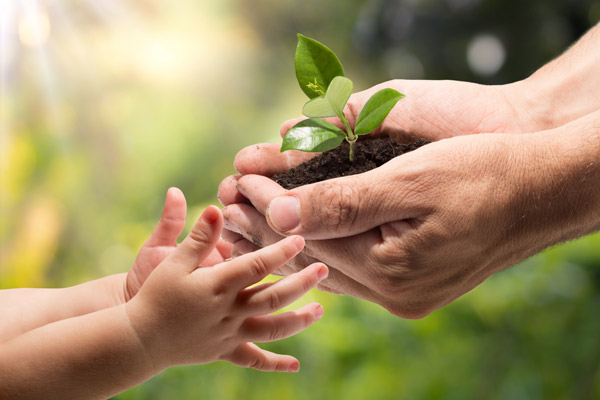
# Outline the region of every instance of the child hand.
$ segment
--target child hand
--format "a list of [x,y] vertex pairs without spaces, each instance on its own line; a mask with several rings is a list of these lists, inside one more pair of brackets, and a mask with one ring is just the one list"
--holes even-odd
[[161,370],[172,365],[210,362],[220,360],[228,361],[240,366],[269,371],[296,372],[299,367],[298,361],[290,356],[275,354],[261,349],[250,342],[268,342],[285,338],[299,332],[323,316],[322,307],[314,302],[297,310],[276,315],[267,315],[293,302],[325,278],[328,272],[324,264],[318,263],[276,282],[250,287],[292,259],[304,246],[304,240],[298,236],[293,236],[253,253],[209,267],[198,267],[199,263],[209,255],[216,245],[222,228],[223,218],[219,209],[212,206],[207,208],[188,236],[150,275],[136,297],[125,305],[132,326],[149,358],[154,369]]
[[[123,298],[125,302],[134,297],[152,271],[172,252],[177,248],[177,239],[184,229],[187,209],[184,194],[177,188],[170,188],[167,193],[162,216],[150,237],[144,244],[137,255],[132,267],[128,273],[125,281]],[[202,261],[202,265],[213,265],[231,257],[231,245],[223,241],[219,241],[213,251]]]

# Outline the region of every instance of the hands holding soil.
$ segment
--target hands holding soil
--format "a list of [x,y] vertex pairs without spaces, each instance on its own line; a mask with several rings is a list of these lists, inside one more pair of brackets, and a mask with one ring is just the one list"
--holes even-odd
[[[329,278],[319,284],[322,289],[335,293],[351,295],[377,303],[399,316],[410,318],[422,317],[469,291],[494,273],[518,262],[550,246],[600,229],[600,110],[600,98],[593,89],[598,87],[597,62],[586,49],[596,41],[596,27],[565,54],[524,81],[502,86],[484,86],[462,82],[392,81],[352,96],[346,111],[352,125],[370,93],[387,85],[407,94],[401,106],[395,108],[375,134],[391,136],[405,142],[424,137],[435,142],[395,159],[369,172],[308,185],[287,191],[267,177],[295,166],[315,155],[296,152],[280,153],[277,144],[260,144],[243,149],[236,158],[235,165],[240,174],[223,180],[219,192],[226,220],[225,239],[233,243],[233,253],[244,254],[275,242],[287,235],[303,235],[307,244],[301,255],[278,270],[286,276],[318,260],[330,266]],[[296,121],[288,121],[282,127],[283,134]]]

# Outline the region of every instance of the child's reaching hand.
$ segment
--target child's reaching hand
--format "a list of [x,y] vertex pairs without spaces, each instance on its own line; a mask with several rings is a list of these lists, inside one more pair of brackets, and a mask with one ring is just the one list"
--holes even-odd
[[[219,240],[223,222],[222,214],[218,208],[212,206],[207,208],[188,236],[148,277],[138,293],[126,306],[131,324],[157,372],[171,365],[201,363],[223,360],[242,366],[271,371],[296,371],[300,365],[295,358],[265,351],[250,342],[267,342],[286,338],[304,329],[322,316],[323,310],[319,304],[309,304],[295,311],[274,315],[267,315],[295,301],[328,275],[324,264],[314,264],[277,282],[250,287],[289,261],[302,250],[305,241],[299,236],[289,237],[273,245],[238,258],[211,266],[198,267],[214,250]],[[180,229],[180,224],[173,222],[173,234]],[[174,237],[166,235],[166,240]]]
[[[168,190],[162,216],[150,237],[141,248],[126,278],[123,293],[119,297],[125,302],[133,298],[152,271],[172,252],[177,248],[177,239],[185,227],[186,213],[187,209],[185,197],[180,189],[172,187]],[[224,241],[220,240],[210,254],[202,261],[202,265],[214,265],[231,257],[231,249],[232,245]]]
[[[223,218],[220,210],[214,206],[208,207],[185,240],[178,246],[175,240],[183,228],[185,213],[185,200],[179,190],[171,189],[168,194],[163,217],[151,237],[141,250],[123,285],[123,273],[65,289],[18,289],[0,292],[0,304],[10,305],[27,296],[29,306],[4,308],[17,311],[4,314],[12,324],[23,320],[23,316],[38,312],[27,323],[0,336],[0,398],[108,398],[146,380],[167,367],[180,364],[201,363],[223,360],[259,370],[293,372],[298,370],[299,364],[295,358],[262,350],[252,343],[278,340],[296,334],[320,318],[324,312],[320,304],[309,304],[295,311],[274,315],[268,315],[286,306],[306,293],[328,274],[327,267],[319,262],[276,282],[252,286],[293,258],[304,247],[304,241],[300,236],[289,237],[271,246],[229,261],[230,248],[219,247]],[[115,291],[121,294],[114,304],[108,304],[102,293],[114,295]],[[116,283],[127,290],[114,289]],[[126,292],[130,301],[122,301]]]

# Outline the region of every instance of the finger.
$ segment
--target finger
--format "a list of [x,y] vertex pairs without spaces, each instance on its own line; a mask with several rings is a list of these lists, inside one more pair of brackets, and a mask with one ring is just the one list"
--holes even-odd
[[282,279],[273,284],[266,287],[250,288],[240,293],[240,300],[243,302],[244,312],[250,315],[256,315],[269,314],[278,310],[292,303],[301,297],[311,289],[319,282],[326,278],[328,274],[328,269],[323,263],[317,263],[311,265],[303,270]]
[[213,266],[217,264],[221,263],[231,258],[231,249],[232,245],[221,240],[220,240],[215,247],[207,257],[201,262],[201,266]]
[[[371,280],[373,271],[368,268],[358,267],[364,264],[368,264],[371,240],[379,240],[374,232],[338,241],[331,240],[307,242],[307,246],[313,246],[312,250],[307,247],[292,260],[272,273],[272,275],[287,276],[303,270],[304,266],[317,262],[323,258],[328,260],[329,277],[320,282],[318,286],[326,286],[318,289],[337,294],[344,294],[372,301],[380,298],[376,290],[370,288],[358,281]],[[243,239],[234,244],[233,251],[236,257],[256,251],[261,248],[247,240]],[[342,271],[331,266],[336,264],[355,278],[352,278]],[[309,252],[313,257],[302,253]]]
[[[318,240],[308,240],[303,252],[286,264],[298,271],[316,261],[321,261],[331,267],[342,269],[343,273],[356,281],[363,282],[372,280],[372,269],[367,266],[377,263],[371,256],[373,249],[385,248],[390,249],[392,243],[388,243],[394,237],[390,234],[383,235],[377,227],[361,234],[338,239]],[[236,253],[242,255],[257,249],[252,244],[258,247],[263,247],[281,240],[281,236],[274,232],[267,224],[263,216],[254,208],[245,204],[235,204],[224,208],[223,215],[236,226],[236,230],[248,240],[236,242],[235,249]],[[399,247],[400,243],[395,240],[394,245]],[[265,187],[265,192],[269,190]],[[284,272],[283,268],[280,272]]]
[[[280,276],[287,276],[302,270],[306,266],[318,261],[300,253],[292,260],[271,273],[271,275]],[[242,239],[233,245],[232,253],[237,257],[259,250],[261,247],[257,246],[245,239]]]
[[247,342],[239,345],[230,355],[223,359],[239,366],[264,371],[289,372],[297,372],[300,366],[298,360],[292,356],[276,354],[262,349],[252,343]]
[[223,240],[219,240],[217,243],[216,248],[220,255],[223,260],[226,260],[231,258],[231,254],[233,245]]
[[272,199],[285,195],[288,191],[271,179],[258,175],[251,175],[242,176],[238,181],[238,190],[240,193],[248,195],[247,199],[250,204],[263,215],[265,215],[269,204]]
[[[223,212],[230,224],[234,224],[236,230],[244,239],[234,238],[236,239],[233,250],[237,256],[246,254],[280,241],[283,237],[272,230],[267,224],[264,216],[251,206],[240,204],[237,204],[226,207]],[[275,275],[288,275],[291,273],[296,272],[317,261],[301,253],[293,259],[273,273]]]
[[240,336],[248,341],[264,343],[284,339],[300,332],[308,327],[318,320],[323,316],[323,309],[321,305],[317,303],[313,303],[304,306],[297,310],[274,315],[265,315],[253,317],[246,319],[240,328]]
[[[221,235],[224,241],[228,242],[226,243],[234,244],[238,241],[244,238],[242,235],[229,229],[224,228]],[[227,226],[227,221],[225,221],[225,226]]]
[[339,270],[331,267],[328,268],[329,273],[328,277],[317,285],[317,289],[340,295],[349,295],[354,297],[372,302],[379,303],[382,297],[376,290],[372,289],[360,282],[349,277]]
[[284,237],[273,231],[266,221],[264,216],[252,206],[244,204],[234,204],[224,208],[223,213],[224,217],[227,221],[227,225],[237,233],[242,235],[253,243],[261,247],[278,242]]
[[188,272],[194,271],[206,257],[208,257],[216,246],[219,239],[223,224],[223,218],[220,210],[214,206],[209,206],[203,213],[194,226],[192,230],[184,240],[170,256],[177,264],[181,264]]
[[234,163],[235,168],[241,175],[254,174],[266,176],[271,176],[279,172],[284,172],[318,155],[318,153],[309,153],[291,150],[280,153],[281,144],[263,143],[250,146],[243,149],[236,155]]
[[298,236],[294,236],[284,239],[272,245],[255,252],[244,255],[227,262],[215,266],[216,279],[217,285],[222,285],[228,292],[233,292],[236,287],[236,292],[248,286],[258,282],[271,273],[286,263],[299,253],[304,246],[304,240]]
[[258,246],[245,239],[242,239],[238,241],[233,245],[232,253],[234,253],[236,257],[240,257],[239,256],[257,251],[261,249],[262,248]]
[[257,210],[264,212],[270,227],[276,232],[282,235],[299,234],[310,240],[344,237],[364,232],[389,221],[417,217],[420,210],[411,204],[403,204],[403,200],[411,195],[410,186],[404,186],[395,179],[387,179],[395,175],[394,171],[381,167],[365,173],[333,179],[303,186],[287,191],[267,178],[255,175],[243,176],[238,183],[238,189],[247,197]]
[[218,189],[217,196],[221,204],[224,206],[237,203],[250,203],[237,189],[237,182],[241,175],[231,175],[224,179],[220,184]]
[[168,190],[161,218],[150,237],[144,244],[149,247],[170,246],[176,246],[178,237],[184,229],[186,216],[186,202],[184,194],[177,188],[173,187]]

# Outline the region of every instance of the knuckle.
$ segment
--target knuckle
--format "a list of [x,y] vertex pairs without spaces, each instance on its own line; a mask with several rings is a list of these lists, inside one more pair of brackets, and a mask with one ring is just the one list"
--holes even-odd
[[303,322],[303,327],[305,328],[309,326],[314,322],[314,318],[312,314],[308,314],[304,315]]
[[312,277],[308,279],[304,279],[302,282],[302,289],[303,293],[305,293],[309,291],[313,288],[316,283],[316,279],[313,279]]
[[313,215],[320,215],[319,224],[335,228],[341,226],[348,225],[352,226],[355,222],[357,217],[359,205],[359,197],[355,186],[347,182],[342,183],[334,181],[324,187],[317,195],[319,201],[313,203],[314,211]]
[[265,362],[264,358],[260,357],[256,357],[249,362],[248,367],[254,369],[260,370],[264,368]]
[[195,247],[204,247],[208,246],[211,242],[211,235],[199,227],[195,226],[189,234],[189,237]]
[[252,260],[249,265],[250,270],[253,275],[259,277],[263,277],[267,275],[269,271],[268,267],[265,261],[260,255],[256,255],[256,256],[252,258]]
[[270,310],[274,311],[280,309],[282,305],[282,300],[280,296],[276,291],[271,291],[273,292],[270,292],[266,300],[267,303],[270,309]]
[[283,338],[284,337],[284,333],[281,325],[279,324],[274,324],[269,333],[269,341],[276,341]]

